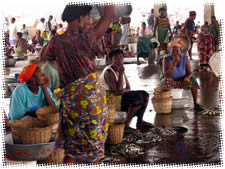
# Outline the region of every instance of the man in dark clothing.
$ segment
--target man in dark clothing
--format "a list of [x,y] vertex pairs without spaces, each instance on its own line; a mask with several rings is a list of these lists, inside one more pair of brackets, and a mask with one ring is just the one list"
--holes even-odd
[[50,14],[49,19],[47,23],[49,31],[51,31],[51,25],[52,27],[51,22],[51,21],[53,18],[52,14],[51,16]]
[[179,21],[176,21],[176,25],[175,25],[173,30],[173,34],[176,33],[178,33],[178,29],[179,31],[181,29],[181,25],[179,25]]
[[195,39],[193,36],[195,32],[195,24],[194,20],[196,19],[196,12],[194,11],[190,11],[189,14],[189,18],[185,21],[184,28],[185,31],[188,36],[188,38],[189,38],[191,42],[191,46],[188,52],[189,54],[190,59],[192,60],[192,53],[193,39]]

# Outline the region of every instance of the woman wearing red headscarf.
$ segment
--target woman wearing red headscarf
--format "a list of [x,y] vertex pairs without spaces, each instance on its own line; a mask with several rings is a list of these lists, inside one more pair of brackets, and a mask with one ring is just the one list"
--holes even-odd
[[10,98],[10,102],[9,115],[8,113],[9,120],[19,120],[28,115],[35,117],[36,116],[35,111],[40,107],[49,106],[53,106],[57,105],[57,101],[55,100],[51,91],[48,87],[47,87],[49,83],[49,79],[42,73],[40,68],[35,64],[34,64],[24,67],[17,80],[25,84],[21,84],[23,85],[17,87],[13,92]]

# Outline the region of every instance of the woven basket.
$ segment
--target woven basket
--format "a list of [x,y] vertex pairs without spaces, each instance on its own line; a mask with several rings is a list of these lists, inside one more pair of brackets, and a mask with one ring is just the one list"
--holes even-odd
[[108,106],[108,119],[110,124],[113,123],[114,123],[115,116],[116,106],[114,103],[109,103],[107,104]]
[[58,108],[55,106],[50,106],[46,107],[42,107],[37,110],[36,113],[39,120],[47,122],[47,124],[55,124],[59,122],[59,117]]
[[157,94],[168,94],[169,93],[170,94],[171,93],[171,89],[169,89],[165,87],[158,87],[154,89],[154,93]]
[[166,99],[171,97],[171,96],[170,92],[164,92],[160,93],[154,93],[154,97],[158,99]]
[[64,160],[65,152],[65,150],[63,149],[57,149],[59,150],[55,151],[49,155],[46,159],[41,160],[40,163],[42,163],[47,164],[45,163],[54,164],[62,164]]
[[154,109],[157,114],[166,114],[171,113],[172,107],[172,97],[165,99],[157,99],[154,97],[153,96],[152,101]]
[[109,127],[108,136],[108,140],[107,140],[109,144],[118,144],[122,142],[123,141],[124,131],[125,124],[111,124]]
[[171,89],[170,89],[163,87],[159,87],[154,89],[154,94],[155,98],[160,99],[166,99],[170,97],[171,95]]
[[13,138],[15,144],[34,144],[47,143],[49,142],[51,138],[52,130],[51,126],[47,125],[41,121],[36,118],[32,119],[28,119],[18,120],[11,122],[11,130]]
[[10,73],[10,68],[6,68],[4,72],[5,73],[3,74],[8,76]]

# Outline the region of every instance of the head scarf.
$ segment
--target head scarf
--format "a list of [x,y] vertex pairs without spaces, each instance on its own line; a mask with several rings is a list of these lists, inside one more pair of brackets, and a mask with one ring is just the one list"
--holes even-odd
[[26,83],[30,80],[34,73],[37,68],[37,65],[35,64],[30,64],[32,65],[25,66],[22,71],[19,75],[17,79],[19,81],[22,83],[26,82]]
[[168,45],[169,48],[171,48],[175,46],[181,48],[181,49],[185,47],[185,45],[183,43],[183,39],[182,38],[178,38],[178,39],[171,41]]
[[196,14],[196,12],[194,11],[190,11],[189,14],[191,16],[195,16]]

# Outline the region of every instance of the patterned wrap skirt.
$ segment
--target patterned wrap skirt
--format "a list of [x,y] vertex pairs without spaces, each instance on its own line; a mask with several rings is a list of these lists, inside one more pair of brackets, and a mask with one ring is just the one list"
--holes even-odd
[[163,76],[162,75],[160,79],[161,83],[161,86],[164,86],[171,89],[179,88],[184,89],[191,89],[195,87],[198,87],[196,88],[200,89],[200,87],[195,77],[191,77],[189,82],[187,83],[186,84],[183,80],[175,81],[175,80],[171,78],[167,78]]
[[59,111],[60,113],[60,121],[56,137],[56,149],[62,146],[64,147],[66,156],[69,156],[73,158],[79,163],[90,163],[100,159],[104,157],[104,145],[106,140],[108,128],[108,109],[106,105],[106,92],[104,86],[100,81],[96,73],[94,73],[79,79],[69,84],[60,91],[57,95],[61,102]]

